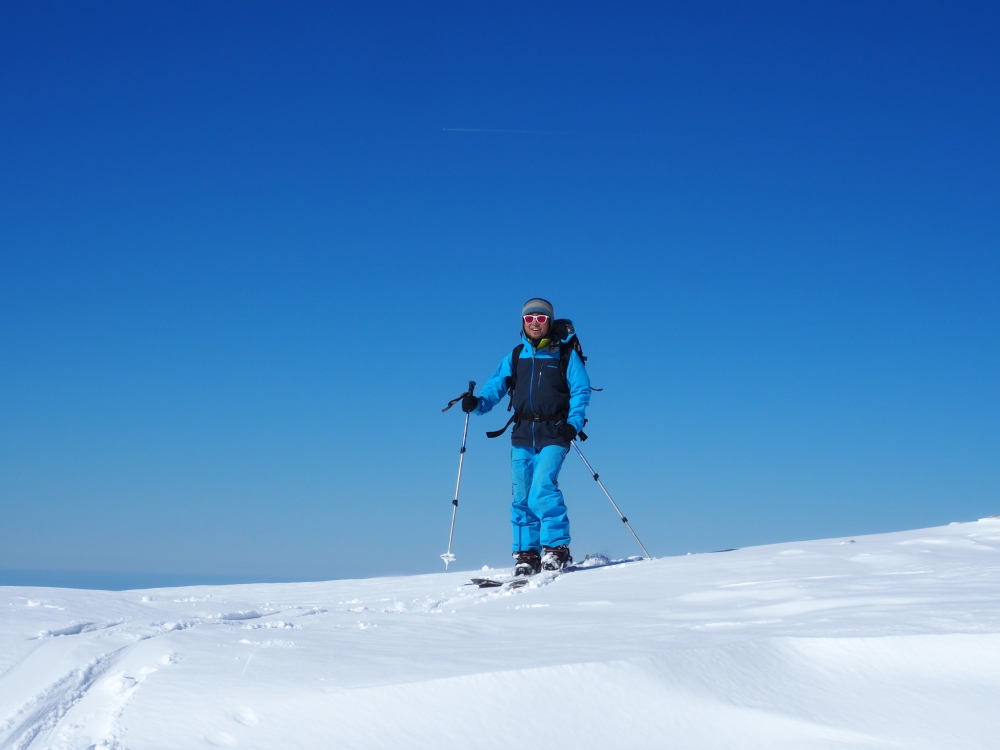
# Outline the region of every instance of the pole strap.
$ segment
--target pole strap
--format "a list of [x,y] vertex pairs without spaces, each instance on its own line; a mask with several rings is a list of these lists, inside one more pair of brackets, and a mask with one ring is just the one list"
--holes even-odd
[[447,412],[451,408],[457,403],[461,401],[465,396],[471,393],[468,391],[461,394],[449,402],[446,407],[442,409],[442,412]]

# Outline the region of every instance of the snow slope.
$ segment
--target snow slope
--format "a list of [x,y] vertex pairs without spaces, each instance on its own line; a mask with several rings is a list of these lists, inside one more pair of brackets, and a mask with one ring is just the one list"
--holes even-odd
[[864,537],[774,545],[728,552],[627,563],[566,574],[550,583],[509,592],[463,586],[470,572],[318,583],[226,586],[119,592],[0,587],[0,748],[504,748],[527,746],[578,748],[997,748],[1000,738],[1000,520],[993,518],[945,527]]

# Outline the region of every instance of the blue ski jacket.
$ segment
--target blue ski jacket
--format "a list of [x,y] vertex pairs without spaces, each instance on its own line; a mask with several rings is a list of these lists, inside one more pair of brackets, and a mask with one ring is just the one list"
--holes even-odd
[[[537,351],[529,338],[522,333],[523,348],[519,357],[515,390],[513,394],[513,408],[514,412],[544,415],[566,414],[564,418],[553,421],[522,421],[515,423],[511,437],[512,445],[537,449],[551,445],[569,446],[569,442],[561,435],[561,426],[569,422],[578,432],[583,429],[591,392],[590,381],[583,362],[575,350],[570,353],[565,379],[560,364],[560,344],[568,343],[576,333],[571,334],[562,342],[557,340]],[[486,414],[507,395],[512,371],[512,353],[509,353],[501,362],[479,395],[479,406],[474,413]]]

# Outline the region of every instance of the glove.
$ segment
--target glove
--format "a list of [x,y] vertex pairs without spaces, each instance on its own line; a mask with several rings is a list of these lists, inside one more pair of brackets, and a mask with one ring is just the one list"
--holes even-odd
[[576,428],[572,424],[566,423],[560,427],[560,435],[568,442],[572,442],[576,437],[578,433]]
[[464,413],[469,413],[476,410],[479,406],[479,398],[467,392],[463,397],[461,407]]

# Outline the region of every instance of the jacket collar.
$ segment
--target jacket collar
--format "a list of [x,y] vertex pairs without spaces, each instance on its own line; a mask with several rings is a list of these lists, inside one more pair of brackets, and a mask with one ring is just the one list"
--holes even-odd
[[[547,347],[541,351],[551,350],[554,344],[564,344],[570,341],[575,336],[575,332],[568,335],[565,339],[561,340],[552,338],[549,339],[549,343]],[[522,331],[521,338],[526,351],[537,351],[534,344],[528,336]]]

